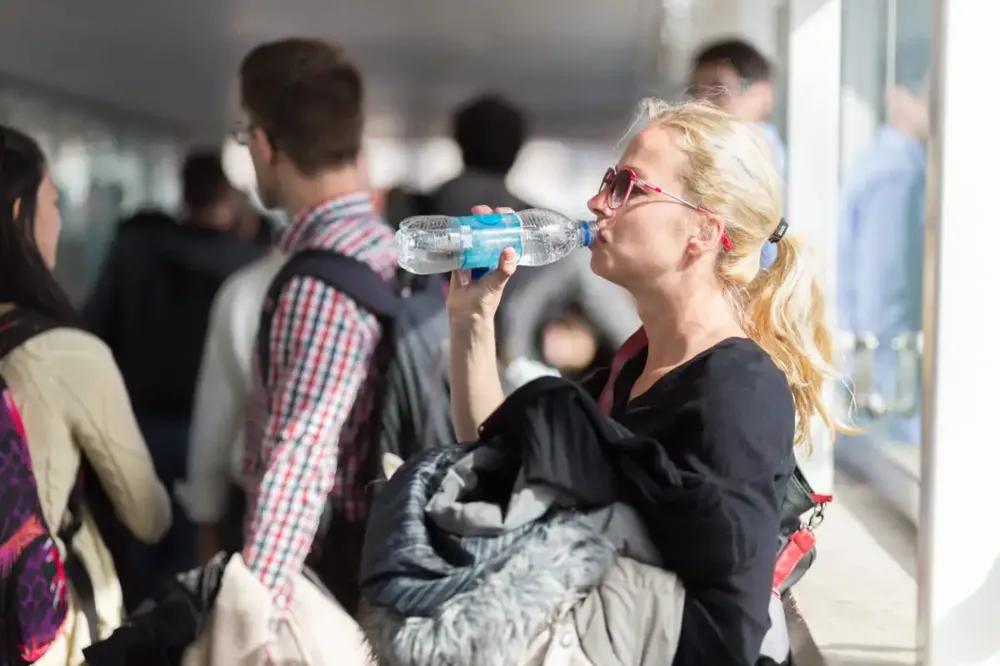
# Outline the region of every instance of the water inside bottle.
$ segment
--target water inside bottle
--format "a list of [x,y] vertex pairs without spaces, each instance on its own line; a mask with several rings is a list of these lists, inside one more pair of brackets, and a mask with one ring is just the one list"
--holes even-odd
[[450,218],[446,216],[419,217],[420,233],[402,233],[412,225],[404,222],[396,236],[399,252],[399,264],[407,270],[417,274],[434,274],[447,272],[455,269],[460,262],[461,235],[459,230],[454,229]]

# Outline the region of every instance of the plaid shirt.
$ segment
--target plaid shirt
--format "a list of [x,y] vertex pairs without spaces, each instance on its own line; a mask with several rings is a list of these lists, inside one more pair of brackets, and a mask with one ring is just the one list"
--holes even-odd
[[[324,283],[311,278],[294,278],[284,287],[278,299],[270,333],[271,365],[266,383],[261,378],[260,358],[256,359],[255,386],[249,399],[244,478],[249,499],[244,552],[245,563],[271,591],[278,609],[286,609],[291,598],[290,577],[301,571],[313,543],[328,495],[348,519],[362,521],[365,508],[363,484],[359,477],[365,454],[354,440],[354,434],[371,410],[372,398],[367,375],[381,330],[376,318]],[[374,214],[369,195],[361,193],[327,200],[297,218],[282,240],[281,247],[288,255],[305,249],[326,248],[364,261],[388,279],[395,274],[397,255],[391,228]]]

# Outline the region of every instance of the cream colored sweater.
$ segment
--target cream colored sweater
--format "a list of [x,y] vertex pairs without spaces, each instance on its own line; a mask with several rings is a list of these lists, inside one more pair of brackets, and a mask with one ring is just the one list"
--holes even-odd
[[[121,520],[141,541],[157,542],[172,523],[169,496],[157,478],[150,457],[132,411],[125,387],[109,348],[97,338],[79,330],[55,329],[36,336],[0,361],[0,373],[6,381],[23,420],[44,516],[53,534],[58,530],[77,476],[83,451],[92,465]],[[73,543],[93,581],[100,624],[99,633],[104,638],[120,625],[123,611],[122,596],[111,558],[89,516]],[[73,607],[62,639],[55,644],[38,664],[49,666],[75,665],[83,663],[82,649],[91,643],[85,617]]]

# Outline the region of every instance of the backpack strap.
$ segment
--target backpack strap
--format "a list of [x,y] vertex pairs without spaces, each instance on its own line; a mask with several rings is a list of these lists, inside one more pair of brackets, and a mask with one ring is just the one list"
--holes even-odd
[[385,324],[394,320],[399,311],[399,298],[393,286],[365,262],[327,249],[308,249],[292,255],[277,274],[269,287],[262,310],[257,342],[262,377],[268,377],[270,365],[270,332],[279,299],[285,286],[294,278],[309,277],[320,281],[353,300],[359,306],[377,317]]
[[599,410],[606,415],[610,415],[614,406],[614,391],[617,380],[626,363],[642,351],[648,344],[648,338],[644,328],[639,328],[633,335],[628,338],[614,356],[607,380],[599,396],[598,401]]
[[[82,562],[72,546],[73,539],[82,525],[84,494],[82,474],[78,473],[76,482],[70,494],[67,506],[67,512],[57,532],[58,537],[64,544],[66,553],[63,559],[63,565],[66,575],[76,594],[74,601],[83,612],[87,621],[92,643],[100,640],[94,588],[91,580]],[[54,322],[37,313],[19,308],[15,308],[0,317],[0,360],[5,357],[37,335],[59,327]]]
[[2,359],[35,336],[56,327],[53,323],[41,315],[16,307],[0,316],[0,359]]

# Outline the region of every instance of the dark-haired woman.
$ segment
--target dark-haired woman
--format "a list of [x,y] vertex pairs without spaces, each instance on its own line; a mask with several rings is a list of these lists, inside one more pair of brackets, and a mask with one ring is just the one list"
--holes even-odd
[[[41,331],[0,359],[0,374],[7,384],[24,426],[45,523],[55,535],[66,517],[82,463],[87,461],[118,519],[136,538],[151,542],[158,540],[171,524],[169,495],[158,479],[136,422],[117,365],[105,344],[79,327],[76,312],[52,276],[61,224],[56,189],[40,147],[33,139],[11,128],[0,126],[0,336],[27,321]],[[74,588],[70,595],[70,612],[60,637],[46,652],[38,664],[82,664],[82,650],[97,637],[106,637],[120,624],[123,612],[122,593],[112,559],[88,510],[84,507],[82,525],[73,537],[73,548],[93,585],[93,604],[84,604]]]

